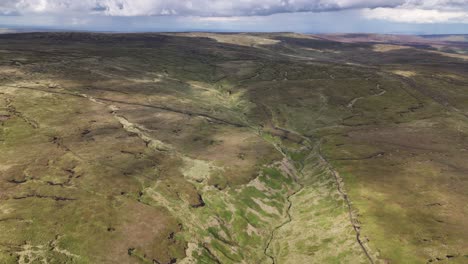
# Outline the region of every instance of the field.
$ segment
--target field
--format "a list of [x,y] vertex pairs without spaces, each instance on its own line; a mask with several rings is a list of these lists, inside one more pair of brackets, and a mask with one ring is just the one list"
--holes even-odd
[[415,263],[468,263],[468,46],[465,36],[417,36],[341,35],[169,33],[152,34],[24,33],[0,35],[0,263]]

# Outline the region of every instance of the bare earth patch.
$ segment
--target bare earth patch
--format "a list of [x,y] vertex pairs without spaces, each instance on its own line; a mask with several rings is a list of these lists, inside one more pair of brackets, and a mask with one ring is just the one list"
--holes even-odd
[[417,73],[413,71],[398,70],[394,70],[394,71],[391,72],[393,73],[401,76],[408,77],[412,77],[417,75]]

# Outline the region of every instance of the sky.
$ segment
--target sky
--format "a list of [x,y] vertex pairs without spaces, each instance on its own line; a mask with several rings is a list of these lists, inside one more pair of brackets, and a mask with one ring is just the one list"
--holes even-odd
[[468,34],[468,0],[300,0],[0,0],[0,28],[37,28],[48,29],[127,32],[154,31],[214,31],[237,32],[282,32],[287,31],[307,33],[393,33],[416,34]]

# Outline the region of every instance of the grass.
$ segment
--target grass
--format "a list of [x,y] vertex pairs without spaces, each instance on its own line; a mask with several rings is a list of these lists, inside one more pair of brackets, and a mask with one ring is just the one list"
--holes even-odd
[[[357,242],[348,209],[332,172],[336,171],[344,180],[343,189],[350,199],[353,213],[359,221],[361,237],[375,261],[418,263],[438,259],[462,263],[467,252],[465,210],[466,192],[466,95],[465,61],[428,52],[422,48],[398,49],[381,46],[386,52],[375,51],[375,44],[342,43],[291,34],[239,35],[208,35],[211,39],[193,35],[45,33],[41,34],[1,35],[0,49],[6,50],[0,59],[0,191],[0,263],[16,263],[18,258],[53,263],[113,263],[118,260],[127,263],[185,263],[270,263],[272,257],[279,263],[366,263],[367,259]],[[165,149],[147,147],[147,141],[164,143]],[[21,58],[21,64],[10,63]]]

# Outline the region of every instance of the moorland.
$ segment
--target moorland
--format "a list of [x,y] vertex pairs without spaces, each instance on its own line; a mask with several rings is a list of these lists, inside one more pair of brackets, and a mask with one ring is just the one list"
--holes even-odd
[[468,44],[466,36],[407,36],[356,34],[312,35],[289,33],[247,34],[177,33],[106,34],[57,32],[55,33],[0,34],[0,263],[400,263],[468,263]]

